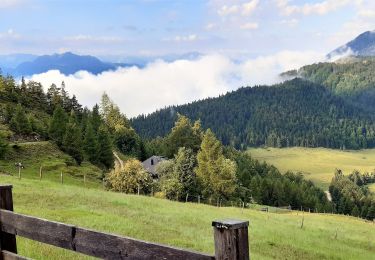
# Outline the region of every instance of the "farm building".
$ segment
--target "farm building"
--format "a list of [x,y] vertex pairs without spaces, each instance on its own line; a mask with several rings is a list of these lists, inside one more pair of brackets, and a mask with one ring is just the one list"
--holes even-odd
[[156,155],[152,156],[146,160],[142,162],[142,164],[145,169],[152,177],[153,179],[158,178],[158,175],[156,171],[156,166],[161,162],[166,160],[168,159],[162,156],[154,156]]

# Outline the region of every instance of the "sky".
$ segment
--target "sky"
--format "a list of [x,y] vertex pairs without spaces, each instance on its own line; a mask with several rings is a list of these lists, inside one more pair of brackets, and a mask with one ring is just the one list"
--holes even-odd
[[[375,30],[375,1],[371,0],[209,0],[127,0],[0,0],[0,54],[20,53],[41,54],[61,53],[69,51],[79,54],[93,55],[107,61],[125,61],[130,57],[147,57],[150,62],[145,68],[130,68],[101,74],[96,76],[85,72],[79,72],[74,75],[65,76],[57,71],[52,71],[31,77],[46,85],[64,80],[70,92],[75,94],[86,105],[90,106],[99,100],[101,94],[104,90],[117,102],[124,113],[130,116],[147,113],[171,104],[180,104],[211,96],[216,96],[243,86],[259,84],[272,84],[278,82],[278,73],[307,64],[323,60],[326,54],[364,31]],[[173,54],[182,55],[188,53],[200,53],[196,59],[179,59],[172,61],[153,59]]]

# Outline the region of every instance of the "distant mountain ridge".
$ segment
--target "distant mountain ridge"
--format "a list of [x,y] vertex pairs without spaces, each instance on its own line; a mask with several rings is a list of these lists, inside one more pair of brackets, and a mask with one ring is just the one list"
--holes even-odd
[[353,40],[338,48],[328,54],[327,57],[329,59],[339,56],[347,55],[362,56],[375,56],[375,31],[366,31],[358,36]]
[[104,62],[93,56],[87,55],[79,55],[69,52],[66,53],[49,55],[37,56],[33,59],[20,63],[16,67],[12,68],[7,67],[2,68],[3,72],[4,73],[12,75],[16,77],[23,76],[29,76],[46,72],[50,70],[58,70],[62,73],[66,75],[70,75],[82,70],[87,71],[91,73],[96,75],[101,73],[105,71],[115,70],[119,67],[124,67],[135,66],[135,64],[115,63]]

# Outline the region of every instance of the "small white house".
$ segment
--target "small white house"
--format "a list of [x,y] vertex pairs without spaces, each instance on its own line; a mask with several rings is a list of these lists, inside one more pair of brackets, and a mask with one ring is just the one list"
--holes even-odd
[[156,155],[152,156],[146,160],[142,162],[142,164],[145,169],[151,176],[151,177],[155,179],[158,178],[158,175],[156,171],[156,166],[161,162],[166,160],[168,159],[162,156],[154,156]]

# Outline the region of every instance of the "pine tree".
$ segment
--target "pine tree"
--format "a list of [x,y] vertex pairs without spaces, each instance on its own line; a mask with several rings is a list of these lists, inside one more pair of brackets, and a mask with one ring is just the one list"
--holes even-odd
[[107,129],[103,126],[102,125],[99,129],[98,133],[99,149],[99,160],[101,164],[102,164],[108,169],[112,168],[114,165],[114,159],[111,140]]
[[66,127],[66,131],[63,140],[62,146],[63,150],[74,158],[78,165],[80,165],[83,160],[82,139],[82,133],[75,114],[73,110],[70,116],[69,121]]
[[49,112],[53,112],[56,108],[58,105],[62,106],[62,98],[60,94],[60,88],[59,88],[54,84],[53,84],[48,88],[46,96],[48,105],[49,107]]
[[65,82],[63,81],[62,81],[60,90],[61,94],[61,100],[62,106],[64,109],[64,110],[68,112],[71,111],[72,107],[70,100],[69,94],[66,90]]
[[85,131],[85,135],[83,143],[83,148],[87,159],[94,164],[98,164],[99,162],[99,148],[98,137],[94,131],[91,122],[88,122]]
[[99,112],[99,106],[96,104],[93,108],[91,115],[91,122],[93,129],[95,133],[98,133],[100,125],[102,124],[102,120],[100,115]]
[[24,110],[20,103],[18,104],[16,108],[15,113],[13,117],[10,122],[11,129],[17,133],[18,134],[30,134],[32,130],[29,120],[26,115]]
[[27,85],[30,98],[30,104],[27,104],[30,106],[48,112],[48,108],[46,105],[47,101],[45,93],[44,93],[42,85],[40,83],[33,81],[29,81]]
[[49,137],[56,142],[58,146],[61,146],[66,132],[67,116],[65,112],[61,106],[57,105],[56,109],[54,111],[52,119],[50,123],[49,130]]

